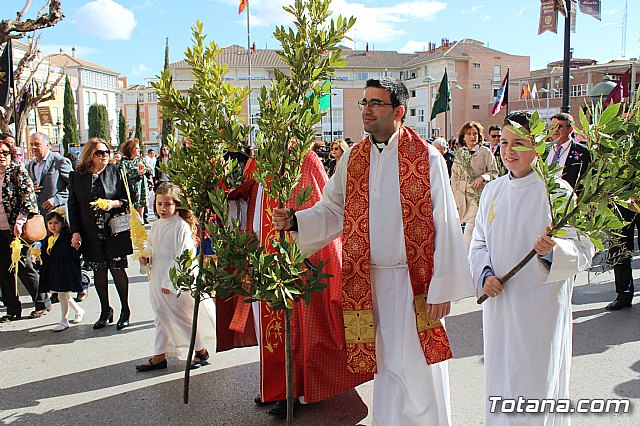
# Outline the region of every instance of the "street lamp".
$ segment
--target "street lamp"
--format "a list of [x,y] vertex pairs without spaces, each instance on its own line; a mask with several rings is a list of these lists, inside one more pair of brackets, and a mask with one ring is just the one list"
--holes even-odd
[[549,110],[549,96],[551,95],[555,96],[560,92],[556,89],[542,88],[538,91],[541,93],[545,93],[546,95],[546,108],[545,117],[548,121],[550,115]]
[[[450,136],[449,141],[453,136],[453,121],[452,119],[453,115],[453,111],[452,107],[453,103],[453,95],[451,96],[451,100],[450,111],[451,111],[449,119]],[[463,88],[459,85],[455,85],[455,86],[451,88],[451,92],[459,90],[463,90]]]
[[432,106],[431,101],[431,83],[437,80],[428,74],[423,80],[423,83],[427,83],[427,95],[426,99],[427,107],[428,127],[427,138],[431,137],[431,128],[432,124],[431,115],[431,110]]

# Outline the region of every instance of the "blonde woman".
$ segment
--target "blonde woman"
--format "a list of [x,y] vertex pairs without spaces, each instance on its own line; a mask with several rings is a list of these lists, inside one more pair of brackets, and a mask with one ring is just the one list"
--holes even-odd
[[458,143],[461,148],[456,153],[451,175],[451,185],[461,222],[464,226],[464,236],[465,246],[468,252],[475,223],[475,219],[479,203],[480,194],[486,183],[499,177],[495,158],[489,149],[482,145],[483,126],[477,122],[471,121],[463,125],[458,134]]

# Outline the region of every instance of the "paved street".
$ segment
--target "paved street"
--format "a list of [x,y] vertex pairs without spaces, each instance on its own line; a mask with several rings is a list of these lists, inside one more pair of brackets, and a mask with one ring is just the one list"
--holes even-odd
[[[134,365],[143,362],[151,353],[154,335],[153,317],[148,298],[147,278],[138,273],[137,263],[131,262],[130,274],[131,282],[130,300],[133,326],[123,331],[117,332],[114,324],[102,330],[93,330],[92,325],[100,311],[94,288],[82,305],[87,311],[84,322],[61,333],[49,331],[59,320],[59,305],[54,305],[53,311],[40,319],[19,321],[0,325],[0,422],[32,425],[175,424],[266,425],[283,423],[266,415],[267,408],[254,406],[253,398],[258,392],[258,352],[255,347],[213,355],[210,365],[192,374],[190,404],[182,403],[183,372],[184,362],[171,358],[168,370],[142,374],[135,371]],[[614,297],[612,272],[581,274],[574,292],[574,352],[571,381],[572,401],[584,398],[631,398],[631,413],[614,415],[575,414],[572,419],[574,425],[637,425],[640,411],[640,297],[632,309],[609,313],[603,309]],[[483,372],[481,326],[481,312],[474,300],[468,299],[456,303],[447,324],[456,357],[449,366],[454,425],[475,425],[483,423]],[[371,425],[372,382],[355,390],[325,402],[302,407],[296,414],[296,425]],[[115,288],[109,286],[117,320],[119,306]],[[636,255],[635,264],[637,282],[639,261]],[[29,304],[24,313],[31,311]]]

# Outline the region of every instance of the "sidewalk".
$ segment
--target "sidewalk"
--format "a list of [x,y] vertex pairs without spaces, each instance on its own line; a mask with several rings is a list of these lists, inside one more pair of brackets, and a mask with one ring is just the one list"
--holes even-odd
[[[147,278],[139,274],[137,262],[132,262],[129,269],[132,327],[116,332],[115,323],[102,330],[93,330],[92,325],[99,315],[99,304],[93,287],[82,306],[87,312],[84,322],[60,333],[49,331],[59,320],[59,305],[54,305],[53,311],[39,319],[28,319],[0,325],[0,423],[43,425],[172,424],[257,425],[283,424],[265,413],[269,407],[256,407],[252,400],[258,394],[259,356],[256,348],[237,349],[212,356],[210,365],[192,373],[189,405],[182,403],[184,361],[169,359],[169,369],[148,373],[136,373],[134,366],[150,357],[153,346],[153,317],[148,298]],[[573,425],[637,425],[640,406],[640,297],[636,296],[634,308],[611,313],[603,309],[615,297],[611,271],[597,274],[580,274],[574,293],[574,345],[571,384],[571,395],[574,402],[582,398],[631,398],[631,412],[626,414],[573,414]],[[455,357],[449,364],[453,423],[457,425],[478,425],[483,423],[483,374],[481,312],[474,299],[456,302],[447,323]],[[321,426],[371,424],[372,381],[329,401],[302,407],[296,413],[295,424]],[[119,305],[114,286],[110,285],[111,301],[117,320]],[[638,279],[640,262],[636,256],[634,276]]]

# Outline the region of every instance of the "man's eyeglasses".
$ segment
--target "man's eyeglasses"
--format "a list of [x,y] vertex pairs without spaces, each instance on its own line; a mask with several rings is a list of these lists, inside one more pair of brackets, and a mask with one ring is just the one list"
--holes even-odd
[[502,136],[499,134],[493,134],[495,135],[491,135],[490,134],[491,138],[498,139]]
[[95,156],[101,157],[107,155],[109,155],[109,151],[107,150],[96,150],[94,153]]
[[5,156],[5,157],[10,155],[11,153],[11,151],[9,150],[0,150],[0,155]]
[[392,105],[392,103],[387,103],[377,100],[372,100],[368,101],[362,100],[357,102],[360,110],[363,111],[366,105],[371,111],[375,111],[381,106],[388,105]]

